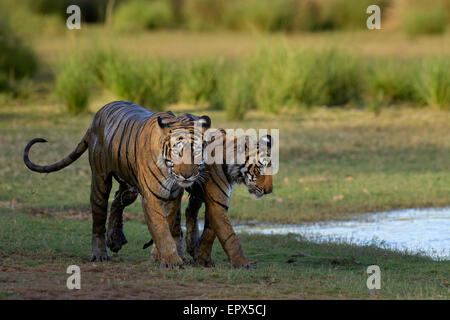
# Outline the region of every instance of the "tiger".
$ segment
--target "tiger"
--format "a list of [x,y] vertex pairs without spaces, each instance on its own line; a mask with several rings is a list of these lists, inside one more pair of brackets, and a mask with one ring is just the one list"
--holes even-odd
[[[257,143],[251,136],[235,136],[227,135],[224,129],[218,129],[222,138],[215,140],[224,147],[222,164],[213,163],[205,165],[204,174],[206,178],[200,179],[185,190],[189,193],[188,204],[185,211],[186,221],[186,249],[197,265],[208,267],[215,266],[211,256],[211,249],[216,236],[217,236],[232,266],[246,268],[250,267],[239,240],[236,235],[227,216],[231,196],[233,188],[236,184],[244,184],[253,198],[259,199],[273,191],[272,175],[262,173],[270,173],[271,163],[271,151],[274,139],[269,135],[263,135]],[[239,153],[245,156],[245,163],[238,163],[235,158],[234,164],[226,162],[227,146],[232,146],[235,155]],[[198,213],[204,202],[205,206],[205,220],[203,232],[200,239],[198,224]],[[144,249],[152,244],[152,239],[144,245]],[[248,147],[254,144],[254,148]]]
[[[67,156],[58,162],[48,165],[37,165],[29,160],[29,151],[34,144],[48,142],[43,138],[35,138],[26,145],[23,156],[25,164],[30,170],[41,173],[48,173],[63,169],[78,159],[89,148],[89,161],[92,175],[91,182],[90,202],[93,221],[92,228],[92,248],[91,261],[110,261],[107,250],[107,245],[112,252],[118,252],[127,242],[123,229],[123,209],[133,203],[139,194],[141,195],[145,219],[150,233],[155,242],[155,249],[150,256],[151,260],[163,266],[172,266],[185,264],[183,253],[181,229],[175,227],[181,218],[180,203],[184,189],[192,185],[200,177],[204,163],[196,161],[173,161],[187,149],[192,155],[202,152],[203,142],[202,135],[211,125],[211,119],[206,115],[199,117],[188,113],[177,116],[170,111],[153,113],[131,102],[123,101],[115,101],[104,106],[95,114],[90,126],[76,148]],[[112,185],[112,178],[118,181],[119,187],[115,194],[111,207],[108,223],[107,240],[105,238],[108,200]]]

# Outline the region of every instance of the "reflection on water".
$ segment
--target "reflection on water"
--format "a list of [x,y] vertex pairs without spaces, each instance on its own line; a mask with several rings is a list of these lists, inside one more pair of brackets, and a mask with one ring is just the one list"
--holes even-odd
[[235,227],[236,232],[241,232],[265,234],[299,234],[308,239],[315,241],[325,241],[329,240],[350,242],[358,244],[374,243],[379,246],[386,248],[405,250],[412,253],[422,253],[441,260],[450,260],[450,207],[444,208],[409,209],[366,215],[357,220],[321,223],[306,223],[298,225],[266,225],[246,226],[240,225]]

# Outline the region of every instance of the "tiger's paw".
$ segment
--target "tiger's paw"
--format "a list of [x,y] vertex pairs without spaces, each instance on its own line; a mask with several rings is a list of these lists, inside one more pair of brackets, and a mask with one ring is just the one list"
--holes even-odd
[[92,253],[90,260],[92,262],[104,262],[109,261],[111,260],[107,253]]
[[235,260],[231,261],[231,264],[233,268],[245,269],[249,269],[253,268],[251,264],[249,263],[247,259],[243,258],[244,259]]
[[103,234],[101,235],[93,234],[92,237],[92,254],[90,260],[92,262],[96,261],[98,262],[109,261],[110,259],[108,255],[105,242],[105,238]]
[[198,255],[195,260],[195,263],[200,266],[205,267],[215,267],[215,263],[211,258],[209,255]]
[[107,245],[110,249],[112,251],[116,253],[121,249],[123,245],[127,244],[128,242],[123,232],[123,230],[119,229],[111,229],[113,230],[108,230]]
[[160,254],[159,253],[155,246],[150,254],[150,260],[161,268],[171,268],[182,267],[185,263],[185,261],[175,254],[166,255],[164,256]]

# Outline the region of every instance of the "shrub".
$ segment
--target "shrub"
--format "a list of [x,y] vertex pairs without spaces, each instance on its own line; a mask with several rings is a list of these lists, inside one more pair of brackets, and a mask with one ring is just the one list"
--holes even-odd
[[184,0],[183,9],[183,13],[186,26],[191,29],[198,30],[207,30],[216,28],[222,25],[223,21],[223,14],[226,9],[230,4],[229,2],[233,0]]
[[27,46],[23,42],[3,21],[0,21],[0,91],[12,91],[16,81],[33,75],[37,68],[38,62],[36,56],[32,50]]
[[360,99],[363,89],[359,62],[355,57],[331,50],[326,52],[313,52],[309,51],[297,52],[284,48],[283,49],[263,50],[255,56],[251,57],[249,63],[251,67],[249,72],[252,76],[252,81],[255,92],[255,105],[259,109],[277,113],[283,107],[306,105],[343,105]]
[[173,11],[168,1],[162,0],[147,1],[143,0],[130,0],[132,1],[123,2],[116,10],[113,17],[113,28],[118,31],[123,32],[132,32],[141,31],[147,29],[156,29],[170,27],[174,22]]
[[83,21],[88,22],[100,22],[104,20],[104,15],[106,8],[107,4],[109,0],[26,0],[26,2],[34,12],[47,15],[48,14],[56,14],[60,16],[60,18],[65,20],[67,17],[66,8],[71,5],[78,5],[81,9]]
[[200,60],[198,61],[189,61],[184,65],[182,78],[180,85],[179,97],[181,101],[188,103],[208,103],[213,107],[220,107],[219,88],[218,89],[220,78],[223,72],[223,63],[210,60]]
[[296,4],[295,0],[280,0],[276,1],[268,0],[250,0],[244,1],[237,0],[231,1],[224,11],[223,22],[226,27],[230,29],[246,29],[264,31],[279,31],[292,29],[295,18],[295,10]]
[[382,60],[373,61],[369,67],[368,65],[368,75],[366,79],[368,99],[373,102],[384,103],[415,102],[419,102],[420,98],[417,89],[416,79],[420,76],[419,64],[415,61],[389,60],[384,59]]
[[447,13],[444,7],[438,4],[430,4],[418,7],[414,7],[406,11],[402,19],[402,25],[404,29],[409,35],[432,34],[437,34],[445,32],[448,22],[448,18]]
[[84,62],[87,61],[82,57],[74,56],[66,61],[62,64],[56,79],[56,93],[63,101],[66,106],[69,113],[74,114],[78,114],[88,109],[88,105],[95,79],[89,64]]
[[219,87],[220,89],[220,96],[223,101],[224,106],[227,119],[232,120],[242,120],[247,112],[255,107],[254,96],[255,98],[254,87],[254,83],[251,79],[250,74],[248,71],[247,66],[241,65],[237,69],[229,72],[223,76]]
[[371,5],[378,5],[382,10],[388,6],[389,2],[388,0],[330,0],[321,4],[322,6],[323,14],[322,12],[323,25],[330,29],[365,29],[367,16],[366,11],[367,7]]
[[448,57],[445,59],[431,58],[424,62],[424,70],[421,77],[419,79],[419,90],[424,101],[429,105],[444,109],[450,110],[450,61]]
[[102,82],[117,95],[121,98],[132,101],[145,107],[156,111],[163,110],[166,105],[177,101],[177,90],[179,75],[178,69],[175,64],[157,58],[147,59],[131,60],[121,56],[112,56],[102,65],[101,78]]

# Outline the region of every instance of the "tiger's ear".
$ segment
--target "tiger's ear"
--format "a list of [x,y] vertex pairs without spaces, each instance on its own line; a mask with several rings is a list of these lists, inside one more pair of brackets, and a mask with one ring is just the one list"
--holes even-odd
[[269,135],[265,135],[260,138],[259,143],[260,146],[264,146],[268,148],[268,149],[272,149],[271,148],[273,144],[273,138]]
[[161,129],[165,129],[165,128],[169,127],[169,123],[164,119],[159,116],[158,116],[157,120],[158,124]]
[[209,129],[211,125],[211,120],[207,115],[203,115],[197,120],[202,128],[205,129]]

